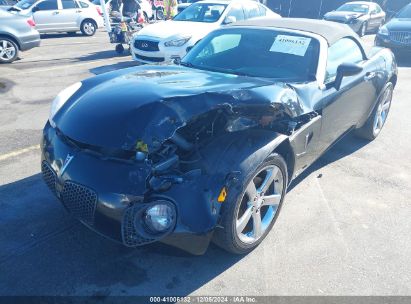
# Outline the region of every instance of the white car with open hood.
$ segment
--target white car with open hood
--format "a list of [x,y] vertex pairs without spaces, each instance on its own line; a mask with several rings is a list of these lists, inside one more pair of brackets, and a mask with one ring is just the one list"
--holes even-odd
[[148,26],[139,31],[134,37],[131,43],[131,48],[133,59],[145,63],[166,62],[183,58],[187,52],[187,50],[212,31],[223,25],[247,19],[263,17],[281,17],[263,5],[255,1],[249,0],[210,0],[194,3],[176,16],[172,20],[156,23]]

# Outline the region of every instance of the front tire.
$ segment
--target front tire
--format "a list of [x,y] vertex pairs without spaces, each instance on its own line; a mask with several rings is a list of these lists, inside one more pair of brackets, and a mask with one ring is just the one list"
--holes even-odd
[[381,96],[372,113],[364,125],[364,126],[357,130],[356,131],[356,135],[361,138],[367,139],[367,140],[371,141],[378,137],[387,119],[391,106],[392,99],[394,86],[390,81],[385,87]]
[[17,44],[12,40],[8,38],[4,37],[0,37],[0,63],[11,63],[17,59],[18,58],[19,50]]
[[85,20],[81,23],[81,27],[80,28],[83,35],[88,36],[92,36],[96,33],[97,29],[97,25],[95,21],[88,19],[86,20]]
[[228,252],[236,254],[247,254],[257,247],[264,239],[272,228],[279,214],[286,192],[288,178],[287,175],[287,167],[283,158],[277,154],[273,154],[245,178],[241,181],[241,186],[237,193],[233,193],[224,204],[221,211],[221,226],[224,228],[217,227],[214,235],[213,242]]

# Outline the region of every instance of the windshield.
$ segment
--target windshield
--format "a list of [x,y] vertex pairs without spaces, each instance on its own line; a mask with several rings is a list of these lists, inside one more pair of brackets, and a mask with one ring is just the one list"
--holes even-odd
[[35,3],[38,1],[36,0],[23,0],[19,2],[14,6],[22,10],[28,9],[30,7]]
[[194,3],[185,9],[172,20],[178,21],[182,21],[203,22],[210,23],[218,21],[223,13],[227,6],[226,4],[199,3]]
[[408,5],[397,14],[397,18],[411,18],[411,5]]
[[369,9],[369,6],[365,4],[345,4],[343,5],[336,10],[339,11],[347,11],[361,13],[368,13]]
[[246,76],[282,79],[288,79],[298,81],[309,81],[314,80],[317,68],[319,55],[319,42],[315,39],[297,34],[272,30],[252,29],[222,29],[211,33],[198,43],[184,58],[180,64],[195,68],[206,70]]

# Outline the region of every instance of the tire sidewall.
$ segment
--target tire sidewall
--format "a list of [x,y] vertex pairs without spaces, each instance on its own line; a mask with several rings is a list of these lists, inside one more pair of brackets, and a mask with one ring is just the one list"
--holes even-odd
[[6,41],[10,43],[11,43],[15,50],[15,54],[12,58],[7,60],[1,59],[0,60],[0,64],[5,63],[5,64],[14,62],[18,57],[19,53],[19,49],[16,43],[12,40],[8,38],[4,37],[0,37],[0,41]]
[[[382,131],[389,116],[390,110],[391,110],[393,94],[393,90],[394,88],[392,83],[390,81],[384,88],[382,91],[382,93],[380,99],[375,106],[375,107],[372,113],[372,121],[371,119],[372,132],[373,138],[376,138]],[[385,120],[380,130],[376,135],[374,132],[374,126],[376,118],[376,113],[380,104],[381,104],[384,102],[383,98],[385,94],[386,90],[387,90],[390,89],[391,91],[390,103]]]
[[[277,154],[272,154],[261,164],[241,181],[240,180],[241,186],[236,189],[230,197],[228,204],[229,209],[226,215],[230,217],[231,224],[223,229],[228,229],[227,233],[230,235],[234,248],[240,253],[246,253],[257,247],[266,237],[271,230],[277,219],[280,213],[286,193],[288,182],[287,169],[285,161]],[[236,230],[236,221],[238,212],[246,187],[260,170],[269,165],[275,165],[280,168],[284,179],[284,185],[282,193],[282,197],[276,213],[272,221],[262,236],[255,242],[251,244],[247,244],[241,241],[238,236]]]
[[[95,21],[88,19],[86,20],[84,20],[81,24],[81,31],[83,34],[83,35],[91,37],[92,36],[94,36],[97,30],[97,25]],[[94,30],[92,34],[89,34],[85,31],[84,26],[88,23],[92,23],[94,26]]]

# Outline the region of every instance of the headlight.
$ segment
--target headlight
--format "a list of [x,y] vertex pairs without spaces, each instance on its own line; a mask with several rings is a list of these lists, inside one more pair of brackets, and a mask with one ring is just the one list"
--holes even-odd
[[171,40],[166,42],[163,44],[167,47],[180,47],[184,45],[186,43],[192,38],[190,37],[180,38],[182,39]]
[[165,232],[171,228],[174,224],[176,219],[176,215],[174,207],[169,203],[165,201],[158,201],[156,204],[148,208],[145,213],[144,219],[145,223],[149,229],[153,233],[161,233]]
[[59,110],[67,101],[71,96],[72,96],[81,88],[82,84],[81,82],[78,82],[74,84],[61,91],[53,101],[51,107],[49,118],[50,124],[54,127],[55,127],[55,123],[54,123],[53,119],[55,115]]
[[389,35],[389,31],[387,27],[385,25],[383,26],[379,29],[378,34],[381,35],[387,36]]

